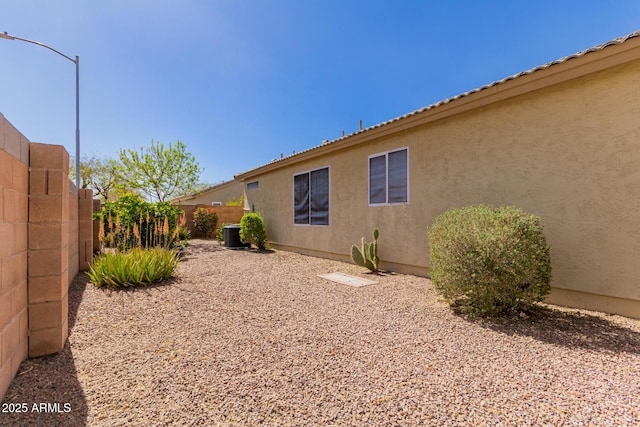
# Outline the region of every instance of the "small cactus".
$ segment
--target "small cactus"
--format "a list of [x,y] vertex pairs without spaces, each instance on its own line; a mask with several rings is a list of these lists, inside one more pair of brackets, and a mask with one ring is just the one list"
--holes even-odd
[[373,235],[374,241],[368,244],[363,236],[360,249],[356,245],[352,245],[351,252],[351,258],[357,265],[368,268],[371,272],[378,273],[379,271],[379,264],[380,260],[377,253],[378,244],[377,242],[379,235],[379,230],[374,228]]

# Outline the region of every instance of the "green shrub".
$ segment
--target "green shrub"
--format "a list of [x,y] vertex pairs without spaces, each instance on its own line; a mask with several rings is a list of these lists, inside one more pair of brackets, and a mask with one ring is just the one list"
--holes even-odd
[[540,222],[540,218],[513,207],[490,207],[481,205],[447,211],[438,217],[428,230],[430,250],[430,273],[435,289],[454,307],[473,315],[488,315],[511,314],[531,308],[534,303],[543,300],[550,290],[551,270],[550,249],[546,242]]
[[224,227],[228,225],[230,225],[230,223],[222,223],[216,230],[216,237],[219,243],[223,244],[224,242]]
[[177,228],[175,235],[176,234],[175,238],[172,242],[171,249],[175,250],[178,255],[181,256],[183,251],[189,244],[190,235],[190,231],[185,227],[181,226]]
[[98,287],[106,287],[117,288],[137,286],[143,286],[169,278],[173,276],[178,263],[178,256],[174,251],[161,248],[147,249],[134,248],[128,251],[110,252],[95,258],[88,273],[90,280]]
[[215,230],[218,220],[218,216],[213,209],[209,208],[197,208],[194,213],[194,220],[193,218],[194,227],[198,232],[202,233],[204,237],[210,237],[210,234]]
[[263,220],[259,213],[245,213],[241,219],[240,224],[240,239],[244,242],[253,244],[261,251],[266,249],[267,236]]
[[178,230],[178,239],[182,241],[188,241],[190,238],[190,230],[185,227],[179,227]]

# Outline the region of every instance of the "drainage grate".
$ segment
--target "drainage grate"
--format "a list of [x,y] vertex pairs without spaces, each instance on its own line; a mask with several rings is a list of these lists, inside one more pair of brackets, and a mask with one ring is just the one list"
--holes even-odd
[[319,277],[335,282],[347,285],[356,287],[360,287],[370,285],[378,283],[377,282],[370,280],[357,277],[342,273],[337,272],[333,273],[319,275]]

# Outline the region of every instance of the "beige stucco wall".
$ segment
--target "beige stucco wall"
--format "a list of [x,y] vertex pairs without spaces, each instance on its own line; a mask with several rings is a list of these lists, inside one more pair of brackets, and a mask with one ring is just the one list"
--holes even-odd
[[224,206],[226,202],[239,199],[243,194],[244,184],[239,181],[229,181],[231,182],[224,183],[214,187],[209,190],[205,191],[201,194],[194,197],[182,197],[171,202],[174,204],[187,205],[195,205],[202,204],[211,206],[213,202],[221,202]]
[[[572,306],[571,292],[610,296],[623,303],[606,303],[606,311],[617,312],[616,306],[626,305],[621,314],[640,316],[640,66],[639,60],[557,84],[529,92],[424,125],[406,129],[338,151],[260,175],[244,176],[246,182],[259,181],[258,189],[247,191],[247,198],[264,217],[270,239],[280,246],[321,255],[346,259],[350,245],[358,242],[361,236],[369,237],[374,226],[380,229],[379,252],[388,269],[426,274],[429,256],[426,231],[437,215],[450,208],[482,203],[515,205],[542,217],[547,239],[552,248],[553,286],[559,301]],[[409,203],[405,205],[368,207],[367,196],[368,155],[408,146],[410,178]],[[330,226],[293,226],[293,174],[323,166],[330,166]],[[581,305],[601,310],[585,296]]]

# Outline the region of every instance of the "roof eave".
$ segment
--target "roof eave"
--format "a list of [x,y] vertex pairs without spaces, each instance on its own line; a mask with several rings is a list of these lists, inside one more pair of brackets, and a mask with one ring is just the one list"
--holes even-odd
[[222,183],[211,186],[201,191],[178,197],[170,201],[170,203],[179,203],[185,201],[192,200],[202,196],[212,191],[217,190],[232,184],[237,181],[235,178],[234,179],[227,181],[222,182]]

